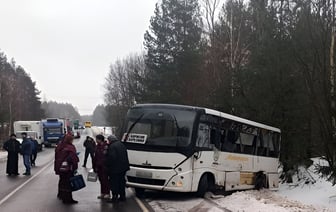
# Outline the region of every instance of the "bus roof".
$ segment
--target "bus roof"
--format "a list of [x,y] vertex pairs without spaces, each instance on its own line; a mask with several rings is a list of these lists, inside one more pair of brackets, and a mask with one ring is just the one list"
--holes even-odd
[[207,114],[222,117],[231,120],[246,124],[257,127],[269,130],[276,132],[281,133],[281,129],[277,128],[263,124],[246,119],[242,118],[232,115],[215,110],[201,107],[191,106],[184,105],[170,104],[138,104],[133,107],[133,108],[140,107],[148,107],[152,106],[157,107],[178,108],[183,108],[189,110],[202,110]]
[[282,131],[278,128],[277,128],[263,124],[246,119],[242,118],[232,115],[218,111],[210,109],[204,108],[207,115],[208,114],[218,116],[231,120],[246,124],[253,126],[254,126],[265,129],[280,133]]

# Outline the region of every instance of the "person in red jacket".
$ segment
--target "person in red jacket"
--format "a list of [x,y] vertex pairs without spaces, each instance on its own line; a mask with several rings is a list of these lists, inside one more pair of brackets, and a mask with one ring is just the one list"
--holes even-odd
[[93,160],[93,168],[94,172],[98,174],[98,178],[100,182],[101,186],[101,195],[97,197],[99,198],[97,199],[110,199],[110,189],[107,172],[105,165],[106,157],[108,146],[103,135],[98,135],[97,134],[96,139],[97,144]]
[[75,146],[71,143],[73,143],[73,137],[69,135],[66,135],[63,140],[57,147],[55,151],[55,158],[54,169],[56,174],[60,176],[59,185],[59,189],[58,198],[62,200],[64,204],[75,204],[79,202],[72,199],[72,191],[70,183],[70,178],[74,176],[74,172],[77,170],[78,166],[79,159],[77,155]]

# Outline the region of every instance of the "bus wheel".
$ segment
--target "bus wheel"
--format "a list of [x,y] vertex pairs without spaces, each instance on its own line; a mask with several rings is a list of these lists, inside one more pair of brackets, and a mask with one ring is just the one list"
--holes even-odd
[[266,175],[261,171],[260,171],[256,173],[255,176],[255,189],[259,190],[263,188],[267,188]]
[[145,189],[143,188],[133,188],[135,189],[135,193],[138,198],[143,198],[145,193]]
[[196,193],[197,196],[203,198],[205,194],[208,190],[208,178],[206,174],[204,174],[201,178],[199,182],[198,189]]

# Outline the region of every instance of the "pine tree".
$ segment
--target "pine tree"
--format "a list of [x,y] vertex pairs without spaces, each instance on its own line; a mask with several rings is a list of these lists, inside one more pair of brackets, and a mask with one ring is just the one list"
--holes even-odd
[[191,104],[199,100],[196,92],[199,78],[199,74],[202,63],[202,24],[198,2],[197,0],[163,0],[160,5],[156,5],[154,15],[151,19],[150,24],[150,30],[145,32],[144,43],[147,53],[145,60],[149,70],[147,75],[146,86],[147,97],[146,100],[152,102],[185,103]]

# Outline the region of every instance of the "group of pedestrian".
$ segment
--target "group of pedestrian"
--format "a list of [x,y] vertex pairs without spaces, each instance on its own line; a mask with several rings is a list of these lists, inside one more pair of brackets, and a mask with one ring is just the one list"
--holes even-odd
[[[97,146],[93,161],[93,167],[94,171],[98,174],[98,178],[100,182],[101,186],[101,195],[97,197],[100,199],[105,199],[112,202],[121,201],[126,201],[125,187],[126,183],[125,176],[126,173],[129,169],[129,162],[126,148],[116,136],[112,135],[108,136],[107,140],[104,139],[104,136],[100,135],[96,135]],[[112,198],[110,198],[110,189],[112,192]]]
[[[90,154],[92,161],[92,167],[94,172],[97,173],[100,184],[100,194],[97,199],[103,199],[109,202],[124,201],[126,200],[125,189],[126,182],[125,177],[126,172],[129,170],[129,162],[126,147],[118,140],[116,136],[112,135],[105,139],[103,135],[96,135],[96,141],[92,138],[88,136],[84,142],[85,151],[83,167],[86,167],[87,159]],[[66,204],[74,204],[79,202],[73,199],[70,182],[70,178],[73,177],[78,168],[79,159],[76,153],[76,148],[72,143],[74,137],[66,135],[56,148],[55,153],[55,163],[54,165],[55,173],[60,176],[58,188],[58,193],[57,197],[62,200]],[[110,194],[112,190],[112,199]]]
[[7,163],[6,172],[8,176],[15,175],[15,176],[19,175],[18,168],[19,153],[20,154],[22,154],[23,158],[23,163],[25,167],[26,171],[22,174],[25,175],[31,175],[31,167],[35,165],[35,161],[37,156],[38,146],[36,139],[32,138],[28,138],[27,134],[28,133],[25,132],[21,133],[22,139],[22,143],[21,143],[16,139],[16,135],[11,133],[10,138],[10,139],[5,142],[3,146],[4,149],[8,152],[7,159]]

